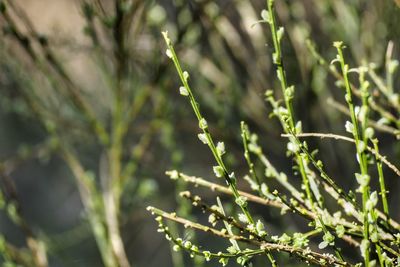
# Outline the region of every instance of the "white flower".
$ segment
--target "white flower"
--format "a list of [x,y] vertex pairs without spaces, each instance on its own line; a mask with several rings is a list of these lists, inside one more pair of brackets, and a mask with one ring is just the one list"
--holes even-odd
[[347,202],[345,202],[344,205],[344,210],[346,214],[351,215],[354,211],[354,207],[351,203]]
[[179,89],[180,94],[184,96],[189,96],[189,93],[187,89],[185,88],[187,87],[181,86]]
[[334,47],[338,48],[342,48],[343,46],[343,42],[341,41],[335,41],[333,44]]
[[203,117],[199,122],[199,128],[203,130],[205,130],[208,126],[207,122]]
[[259,219],[256,224],[256,228],[257,232],[260,236],[262,236],[266,235],[266,231],[265,230],[264,225]]
[[243,196],[240,196],[236,198],[235,201],[237,205],[242,206],[242,207],[247,205],[247,198]]
[[176,170],[172,170],[174,171],[167,172],[167,173],[173,181],[174,180],[175,180],[179,178],[179,172]]
[[295,142],[289,142],[287,145],[287,149],[291,152],[295,153],[299,151],[300,147],[299,149],[298,143],[297,145]]
[[230,180],[231,178],[231,182],[235,183],[236,181],[236,177],[234,172],[231,172],[229,175]]
[[295,128],[295,132],[296,134],[300,134],[302,131],[302,122],[300,121],[299,120],[296,124]]
[[345,233],[345,229],[343,225],[341,224],[339,225],[337,225],[335,229],[336,231],[336,233],[339,238],[343,237],[343,236]]
[[270,195],[268,186],[264,183],[262,183],[261,186],[261,191],[264,196],[268,196]]
[[366,120],[367,112],[368,110],[366,106],[361,106],[363,107],[359,108],[358,114],[357,112],[356,115],[359,119],[360,121],[364,121]]
[[367,174],[363,174],[355,173],[355,176],[357,181],[360,185],[360,186],[364,187],[368,185],[370,180],[370,176]]
[[269,14],[267,10],[263,9],[261,13],[261,16],[264,21],[269,23],[270,22],[270,18]]
[[243,213],[239,213],[238,215],[239,221],[240,221],[247,224],[248,223],[248,219],[247,218]]
[[360,140],[358,143],[357,148],[359,154],[360,152],[360,154],[364,152],[366,148],[366,145],[364,141]]
[[360,246],[361,253],[362,257],[365,257],[367,251],[368,251],[370,244],[370,243],[367,239],[363,239]]
[[192,243],[189,241],[184,241],[183,244],[184,247],[188,249],[192,247]]
[[220,166],[214,166],[213,168],[214,174],[215,172],[216,177],[220,178],[224,176],[224,169]]
[[279,42],[281,40],[284,34],[284,28],[282,27],[280,27],[277,32],[277,37]]
[[213,214],[210,214],[208,218],[208,222],[213,226],[215,226],[217,223],[217,219],[215,215],[216,214],[211,213]]
[[198,137],[200,141],[204,144],[208,144],[208,140],[206,134],[202,133],[201,133],[197,135],[199,136]]
[[386,125],[390,123],[390,121],[386,118],[382,117],[384,118],[379,119],[377,122],[378,125]]
[[354,129],[354,126],[351,122],[347,121],[346,120],[345,127],[346,131],[350,133],[353,133]]
[[319,249],[323,249],[327,247],[329,244],[329,243],[325,241],[321,241],[323,242],[319,243],[318,247]]
[[183,72],[183,77],[185,81],[187,81],[189,77],[189,73],[186,71]]
[[367,139],[372,139],[374,136],[374,129],[370,127],[367,127],[365,130],[365,135]]
[[211,252],[209,251],[203,251],[203,253],[204,257],[207,262],[210,261],[211,257]]
[[216,147],[217,151],[217,152],[220,157],[225,154],[225,146],[224,142],[218,142]]
[[360,113],[360,108],[361,110],[360,106],[355,106],[354,108],[354,112],[356,116],[357,117],[358,117]]
[[167,57],[172,59],[173,57],[173,55],[170,49],[168,48],[166,51],[166,53]]
[[375,190],[370,196],[366,203],[366,208],[367,210],[371,210],[377,205],[378,199],[377,193]]
[[290,86],[286,88],[284,92],[286,98],[288,99],[292,99],[294,96],[294,92],[295,88],[294,86]]

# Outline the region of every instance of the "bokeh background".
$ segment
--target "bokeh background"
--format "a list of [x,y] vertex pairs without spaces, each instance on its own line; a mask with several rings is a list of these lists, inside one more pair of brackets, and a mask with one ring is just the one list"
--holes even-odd
[[[177,197],[177,193],[190,186],[169,180],[165,170],[178,169],[188,174],[213,179],[211,153],[197,139],[198,126],[189,104],[179,95],[177,74],[166,56],[161,31],[168,30],[185,69],[189,71],[194,92],[216,138],[226,142],[229,166],[241,177],[247,172],[240,134],[240,121],[246,121],[253,132],[257,133],[267,155],[280,170],[293,174],[291,160],[285,156],[286,142],[280,135],[281,129],[276,119],[269,117],[270,109],[263,96],[266,89],[277,88],[274,68],[271,63],[272,48],[267,25],[259,24],[261,10],[265,8],[265,1],[201,0],[122,1],[130,16],[121,27],[123,34],[116,33],[115,26],[117,15],[112,0],[85,1],[68,0],[3,1],[9,7],[0,14],[1,37],[0,43],[0,185],[4,196],[24,219],[30,232],[47,247],[49,266],[104,266],[95,241],[75,176],[59,147],[58,143],[67,144],[86,171],[90,173],[99,192],[103,192],[102,175],[109,148],[100,142],[75,99],[66,93],[71,85],[108,132],[113,132],[116,106],[114,86],[121,84],[122,117],[132,112],[121,146],[120,163],[129,169],[121,197],[119,219],[121,234],[129,261],[135,266],[209,266],[214,264],[172,253],[169,243],[156,230],[156,224],[146,211],[148,204],[205,221],[208,217]],[[296,86],[295,108],[298,119],[302,120],[304,132],[343,133],[346,117],[331,104],[333,100],[343,104],[343,91],[335,85],[335,80],[324,67],[319,65],[307,46],[307,38],[315,43],[316,49],[328,62],[336,56],[332,41],[343,40],[347,47],[346,57],[350,65],[357,66],[365,62],[375,62],[378,74],[384,74],[385,54],[389,40],[394,42],[393,58],[399,58],[400,32],[400,9],[394,1],[384,0],[363,1],[359,0],[276,0],[279,24],[285,26],[284,57],[289,82]],[[356,165],[352,145],[335,141],[311,139],[310,144],[317,149],[328,171],[344,189],[355,188],[354,172]],[[16,248],[27,249],[27,231],[13,221],[11,208],[3,207],[0,213],[0,235]],[[253,206],[254,210],[264,218],[271,233],[293,232],[305,226],[295,217],[283,220],[278,211]],[[382,154],[388,155],[395,165],[399,165],[400,147],[394,134],[378,133],[382,143]],[[181,235],[218,248],[226,244],[209,236],[198,236],[191,232],[176,228]],[[386,179],[391,192],[390,202],[395,208],[400,199],[396,192],[400,187],[399,178],[388,172]],[[212,203],[217,194],[206,190],[194,189]],[[38,57],[34,61],[28,52],[30,46]],[[248,189],[248,185],[240,181],[240,189]],[[393,210],[394,217],[400,219],[400,211]],[[31,111],[35,105],[43,116]],[[395,88],[399,86],[400,79],[395,79]],[[293,184],[299,183],[294,175]],[[388,125],[395,129],[400,125]],[[6,260],[0,256],[0,263]]]

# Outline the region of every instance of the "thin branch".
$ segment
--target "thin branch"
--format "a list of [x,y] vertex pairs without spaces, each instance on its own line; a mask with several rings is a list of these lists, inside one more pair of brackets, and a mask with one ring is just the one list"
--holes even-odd
[[349,263],[344,262],[329,254],[323,254],[309,250],[306,251],[305,249],[283,244],[274,243],[266,242],[261,242],[254,239],[250,239],[239,235],[231,235],[226,232],[217,230],[211,227],[206,226],[180,217],[175,214],[177,213],[169,213],[154,207],[149,206],[147,210],[152,213],[163,217],[169,220],[174,221],[183,225],[186,227],[194,229],[213,234],[215,236],[227,239],[231,239],[242,242],[254,245],[266,251],[283,251],[292,254],[296,254],[296,255],[311,261],[320,266],[326,266],[326,264],[322,264],[319,260],[324,260],[330,264],[336,264],[340,266],[355,266]]
[[[377,130],[383,132],[388,133],[394,135],[398,140],[400,137],[400,130],[390,126],[378,123],[379,122],[370,119],[368,123],[369,126],[371,126]],[[327,98],[327,104],[330,105],[336,109],[344,114],[348,115],[350,114],[348,110],[345,106],[331,98]],[[388,120],[393,121],[393,118]]]
[[[209,182],[200,177],[190,176],[182,173],[178,173],[178,178],[181,178],[183,181],[209,188],[213,191],[215,191],[230,195],[232,195],[232,191],[228,188],[224,186],[215,183]],[[272,200],[262,198],[240,190],[238,191],[240,195],[246,197],[249,201],[263,205],[276,207],[277,208],[283,208],[284,206],[280,202]],[[175,171],[167,171],[166,174],[172,178],[170,179],[174,179],[173,176],[174,178]]]
[[[297,137],[318,137],[323,139],[324,138],[328,138],[345,141],[353,143],[356,141],[353,139],[348,137],[335,134],[325,133],[303,133],[299,134],[296,134]],[[373,154],[392,170],[395,174],[400,177],[400,170],[393,164],[386,159],[386,156],[384,156],[380,154],[374,149],[368,146],[367,145],[367,150]],[[289,134],[283,134],[280,136],[285,137],[290,137],[293,135]]]

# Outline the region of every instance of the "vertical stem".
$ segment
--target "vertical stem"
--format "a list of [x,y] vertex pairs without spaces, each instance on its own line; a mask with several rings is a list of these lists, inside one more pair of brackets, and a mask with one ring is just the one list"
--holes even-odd
[[[348,77],[349,66],[345,63],[343,53],[343,46],[342,42],[335,42],[334,45],[337,49],[338,53],[338,57],[340,64],[344,81],[346,92],[345,98],[349,108],[352,124],[354,128],[352,132],[355,142],[357,156],[359,160],[360,171],[362,176],[368,176],[368,171],[366,155],[364,150],[361,150],[361,142],[365,142],[360,138],[364,138],[363,126],[360,134],[360,130],[352,96],[351,86]],[[369,184],[365,185],[361,185],[362,194],[363,210],[363,230],[364,240],[369,241],[369,226],[368,213],[366,205],[369,197]],[[370,260],[370,256],[369,247],[365,249],[365,256],[364,258],[366,266],[369,266]]]
[[387,192],[385,184],[384,175],[383,173],[382,162],[381,158],[376,155],[379,155],[379,150],[378,141],[377,139],[373,139],[372,141],[374,146],[374,150],[376,151],[375,156],[376,163],[379,177],[379,180],[381,195],[383,206],[383,210],[387,220],[389,219],[389,208],[387,198]]
[[112,123],[110,147],[108,149],[108,155],[109,175],[105,178],[110,181],[104,186],[103,197],[107,227],[108,229],[109,241],[111,245],[117,261],[120,267],[131,267],[125,250],[119,227],[120,199],[122,194],[121,179],[122,143],[125,131],[123,114],[124,108],[124,97],[123,97],[126,74],[128,66],[126,58],[124,16],[124,11],[121,6],[124,1],[114,0],[115,14],[115,19],[113,31],[114,43],[114,51],[116,75],[114,94],[114,98],[112,114]]
[[62,147],[62,153],[66,161],[77,180],[78,187],[83,203],[88,214],[88,219],[91,225],[95,239],[100,251],[103,262],[106,267],[116,267],[118,266],[114,256],[112,248],[108,241],[106,228],[104,224],[103,213],[103,205],[99,206],[100,201],[99,194],[96,189],[94,182],[88,175],[80,163],[71,151],[66,147]]
[[261,188],[261,183],[259,177],[258,177],[254,167],[254,163],[251,160],[250,154],[248,146],[249,138],[250,140],[248,126],[242,120],[241,125],[241,132],[244,150],[244,156],[249,168],[249,172],[252,177],[253,180],[257,183],[258,187],[258,192],[260,192]]
[[[209,131],[208,125],[201,112],[188,82],[189,73],[183,71],[173,46],[167,32],[162,32],[163,36],[167,45],[167,54],[173,62],[186,92],[183,94],[188,98],[194,112],[199,122],[199,127],[203,132],[204,136],[217,164],[222,170],[224,179],[233,193],[236,202],[247,219],[248,223],[254,225],[254,220],[249,211],[247,205],[247,201],[242,201],[242,198],[239,193],[236,184],[236,179],[233,173],[229,174],[228,170],[221,155],[218,152],[213,139]],[[267,255],[270,260],[273,267],[277,266],[276,262],[273,257],[271,253],[267,252]]]
[[[294,113],[292,104],[293,92],[294,88],[289,88],[283,63],[283,58],[281,50],[281,40],[283,33],[283,28],[277,29],[276,17],[274,10],[274,0],[267,0],[269,18],[268,22],[270,26],[274,46],[273,61],[277,68],[277,75],[280,82],[281,88],[285,103],[288,115],[287,118],[280,117],[281,122],[285,132],[295,135],[296,134]],[[296,159],[305,189],[308,201],[312,211],[317,214],[314,200],[314,196],[310,186],[310,179],[313,177],[308,177],[305,166],[305,162],[301,153],[295,152]],[[320,223],[325,234],[329,232],[319,214],[317,217],[318,222]],[[334,248],[338,258],[343,259],[340,251],[335,246]],[[298,142],[298,146],[302,146],[302,144]],[[296,138],[294,142],[297,142]]]

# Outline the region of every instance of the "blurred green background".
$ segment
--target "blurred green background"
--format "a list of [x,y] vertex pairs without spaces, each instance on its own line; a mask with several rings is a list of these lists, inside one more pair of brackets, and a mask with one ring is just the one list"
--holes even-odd
[[[189,71],[194,92],[216,138],[226,142],[230,167],[241,177],[247,172],[240,135],[240,121],[246,121],[259,136],[265,152],[279,169],[291,173],[291,161],[285,156],[286,142],[281,136],[278,121],[268,117],[271,110],[262,97],[266,89],[277,88],[274,68],[271,63],[270,37],[266,25],[256,24],[266,1],[202,0],[122,1],[129,15],[120,28],[123,34],[116,32],[117,16],[113,1],[19,0],[13,2],[0,16],[1,35],[0,44],[0,183],[5,200],[13,203],[34,234],[47,248],[50,266],[103,266],[74,175],[60,150],[60,142],[70,148],[93,179],[100,192],[104,191],[102,176],[108,157],[108,146],[102,143],[99,132],[94,131],[75,98],[67,92],[72,85],[107,132],[113,133],[119,98],[122,117],[130,113],[125,135],[122,140],[120,162],[125,167],[127,180],[121,194],[119,221],[122,238],[129,261],[134,266],[175,266],[182,260],[172,255],[170,245],[156,230],[156,225],[146,212],[146,206],[151,205],[206,219],[205,215],[178,199],[177,192],[187,189],[187,185],[174,183],[163,174],[168,169],[178,169],[188,174],[212,179],[212,159],[208,149],[197,140],[197,124],[189,104],[178,95],[179,82],[173,66],[166,57],[161,31],[168,30],[185,69]],[[279,25],[284,25],[286,32],[283,50],[288,79],[296,88],[295,108],[298,119],[302,120],[304,132],[343,133],[346,116],[327,103],[328,98],[343,103],[343,93],[327,70],[318,64],[307,47],[306,39],[311,39],[320,53],[328,62],[336,56],[332,41],[342,40],[347,45],[346,57],[351,67],[367,62],[375,62],[378,74],[384,74],[385,54],[389,40],[394,42],[393,58],[399,58],[400,24],[400,8],[391,0],[362,1],[358,0],[276,0]],[[338,183],[346,189],[354,188],[356,183],[352,177],[356,166],[351,145],[327,140],[310,140],[310,144],[319,149],[319,156]],[[16,247],[26,248],[26,231],[10,219],[10,212],[3,208],[0,212],[0,232],[8,242]],[[255,208],[264,218],[271,233],[278,234],[304,227],[294,216],[283,221],[278,211]],[[394,136],[386,133],[380,133],[383,155],[389,155],[395,164],[399,164],[400,148]],[[198,236],[178,230],[185,236],[216,247],[222,245],[209,236]],[[392,192],[399,188],[399,179],[388,173],[386,179]],[[198,190],[207,200],[215,201],[216,193]],[[185,255],[185,266],[202,266],[200,259],[196,264]],[[389,199],[392,204],[399,203],[399,196],[393,193]],[[39,56],[35,61],[28,51],[29,45]],[[115,93],[112,87],[117,84],[123,89]],[[40,117],[33,111],[36,107],[44,116]],[[240,180],[240,188],[247,189],[247,185]],[[398,210],[392,213],[399,220],[400,214]],[[395,79],[395,88],[399,86],[400,79]]]

